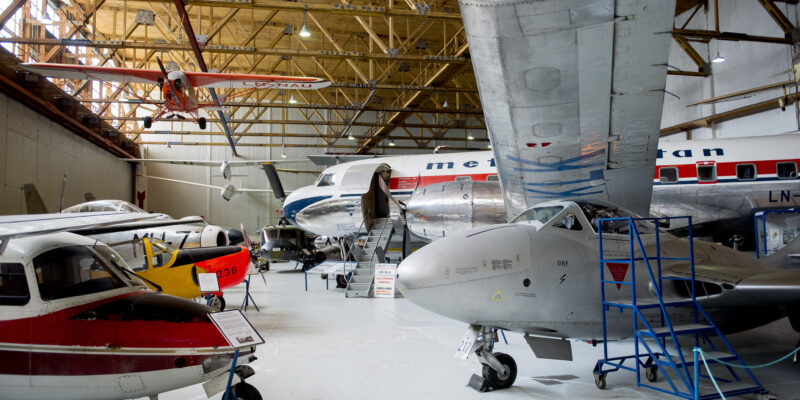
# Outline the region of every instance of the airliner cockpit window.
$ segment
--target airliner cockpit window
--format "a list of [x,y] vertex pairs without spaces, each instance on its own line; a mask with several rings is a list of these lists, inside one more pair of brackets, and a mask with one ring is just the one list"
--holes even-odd
[[329,174],[323,174],[317,185],[318,187],[327,186],[333,186],[335,183],[335,176],[334,172]]
[[48,251],[34,258],[33,263],[40,294],[42,300],[51,300],[95,293],[126,287],[126,283],[113,272],[113,267],[108,266],[105,261],[95,255],[90,248],[83,246],[67,246]]
[[0,263],[0,305],[23,305],[28,303],[30,296],[23,265],[18,263]]
[[525,211],[514,219],[513,219],[511,223],[516,223],[529,221],[536,222],[539,224],[544,224],[565,208],[560,205],[557,206],[552,206],[534,207]]

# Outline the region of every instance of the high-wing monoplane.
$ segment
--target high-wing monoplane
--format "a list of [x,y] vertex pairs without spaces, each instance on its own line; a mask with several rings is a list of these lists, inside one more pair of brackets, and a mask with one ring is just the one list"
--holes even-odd
[[[0,217],[0,338],[0,386],[3,398],[24,399],[94,399],[156,397],[159,393],[211,380],[218,384],[207,386],[224,389],[235,352],[209,318],[210,308],[187,300],[149,291],[118,254],[104,244],[92,239],[63,231],[141,220],[142,214],[109,212],[85,214],[57,214],[6,216]],[[240,350],[236,371],[240,380],[255,373],[247,364],[254,360],[255,346]],[[242,381],[232,387],[241,399],[256,389]]]
[[[228,98],[241,96],[252,90],[261,89],[312,90],[324,88],[330,85],[330,81],[309,77],[293,77],[274,75],[257,75],[203,72],[171,71],[167,70],[159,59],[159,70],[63,64],[31,63],[21,64],[23,68],[46,76],[70,79],[82,79],[128,83],[157,84],[162,96],[162,100],[152,100],[139,97],[141,101],[158,106],[160,110],[156,117],[144,116],[143,121],[145,128],[150,128],[153,122],[171,118],[186,119],[180,114],[188,114],[197,122],[200,129],[206,129],[206,119],[198,114],[201,109],[218,109],[224,106],[224,102]],[[196,88],[217,88],[236,89],[216,102],[204,103],[199,100]]]

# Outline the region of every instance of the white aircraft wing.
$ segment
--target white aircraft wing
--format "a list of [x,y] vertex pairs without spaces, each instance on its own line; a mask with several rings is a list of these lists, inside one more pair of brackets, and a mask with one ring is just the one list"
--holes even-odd
[[241,89],[256,89],[260,88],[271,89],[285,89],[308,90],[322,89],[331,85],[330,81],[321,78],[305,77],[298,77],[274,75],[260,75],[206,72],[184,72],[193,87],[199,87]]
[[590,198],[608,201],[645,215],[650,203],[675,2],[666,0],[575,0],[522,2],[515,0],[460,0],[462,15],[509,218],[544,200]]
[[80,213],[68,214],[41,214],[19,215],[0,216],[0,255],[12,238],[46,234],[95,227],[100,227],[155,218],[162,214],[153,214],[122,212],[113,212]]
[[161,177],[151,176],[142,176],[145,178],[153,179],[171,182],[191,185],[196,186],[209,188],[221,190],[226,190],[231,189],[235,192],[273,192],[269,189],[261,189],[241,188],[230,185],[224,187],[215,185],[207,184],[200,183],[182,180]]
[[75,79],[133,83],[155,84],[162,75],[161,71],[155,70],[147,70],[131,68],[124,68],[80,65],[70,64],[32,63],[19,64],[23,69],[38,73],[44,76],[56,77],[68,79]]
[[238,160],[224,161],[202,160],[183,160],[161,159],[136,159],[120,158],[120,160],[131,162],[158,163],[162,163],[180,165],[209,166],[216,167],[220,166],[224,163],[232,167],[249,166],[256,166],[265,163],[293,163],[308,162],[308,160],[300,159],[295,159],[289,160],[285,159],[271,160]]

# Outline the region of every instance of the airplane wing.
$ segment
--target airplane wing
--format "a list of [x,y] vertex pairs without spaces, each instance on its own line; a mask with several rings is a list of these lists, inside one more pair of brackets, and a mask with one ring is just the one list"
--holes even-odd
[[608,201],[644,215],[648,213],[651,196],[675,2],[662,0],[634,0],[623,2],[599,0],[547,2],[521,2],[514,0],[473,0],[460,2],[465,28],[509,218],[544,200],[590,198]]
[[[225,187],[188,181],[181,180],[169,178],[151,176],[142,176],[145,178],[153,179],[196,186],[210,188],[214,189],[223,190],[229,189],[229,187]],[[273,191],[269,189],[261,189],[241,188],[230,185],[234,192],[263,192],[265,193]]]
[[151,159],[134,159],[120,158],[120,160],[131,162],[163,163],[178,165],[210,166],[215,167],[221,166],[224,163],[232,167],[249,166],[256,166],[265,163],[292,163],[307,162],[307,160],[299,159],[295,159],[289,160],[285,159],[273,160],[242,160],[220,161],[192,160]]
[[63,64],[37,63],[24,63],[19,65],[25,69],[46,76],[70,79],[81,79],[107,81],[117,82],[154,84],[158,79],[162,77],[162,73],[157,70],[147,70],[131,68],[125,68]]
[[263,88],[272,89],[286,89],[309,90],[321,89],[330,86],[331,82],[323,79],[310,77],[294,77],[275,75],[259,75],[201,72],[185,72],[186,76],[192,86],[199,87],[241,89],[259,89]]
[[53,214],[37,214],[0,216],[0,255],[4,250],[10,240],[14,238],[53,233],[92,227],[99,227],[154,218],[161,214],[151,214],[120,212],[97,212],[95,213]]
[[[755,268],[714,265],[695,265],[696,295],[703,305],[742,307],[767,304],[800,304],[800,274],[795,270],[778,271]],[[691,278],[690,265],[668,266],[662,272],[663,276]],[[688,295],[688,290],[682,293]]]

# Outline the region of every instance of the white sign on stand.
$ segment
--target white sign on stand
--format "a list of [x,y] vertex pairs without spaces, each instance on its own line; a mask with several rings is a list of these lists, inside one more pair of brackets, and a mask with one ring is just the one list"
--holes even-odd
[[253,346],[265,343],[263,338],[259,334],[242,313],[239,309],[230,311],[218,312],[208,314],[211,319],[221,333],[233,348],[239,348]]
[[395,289],[397,264],[379,263],[375,265],[374,286],[374,297],[379,298],[395,298]]
[[220,291],[217,274],[213,273],[197,273],[198,280],[198,284],[201,293],[218,292]]

